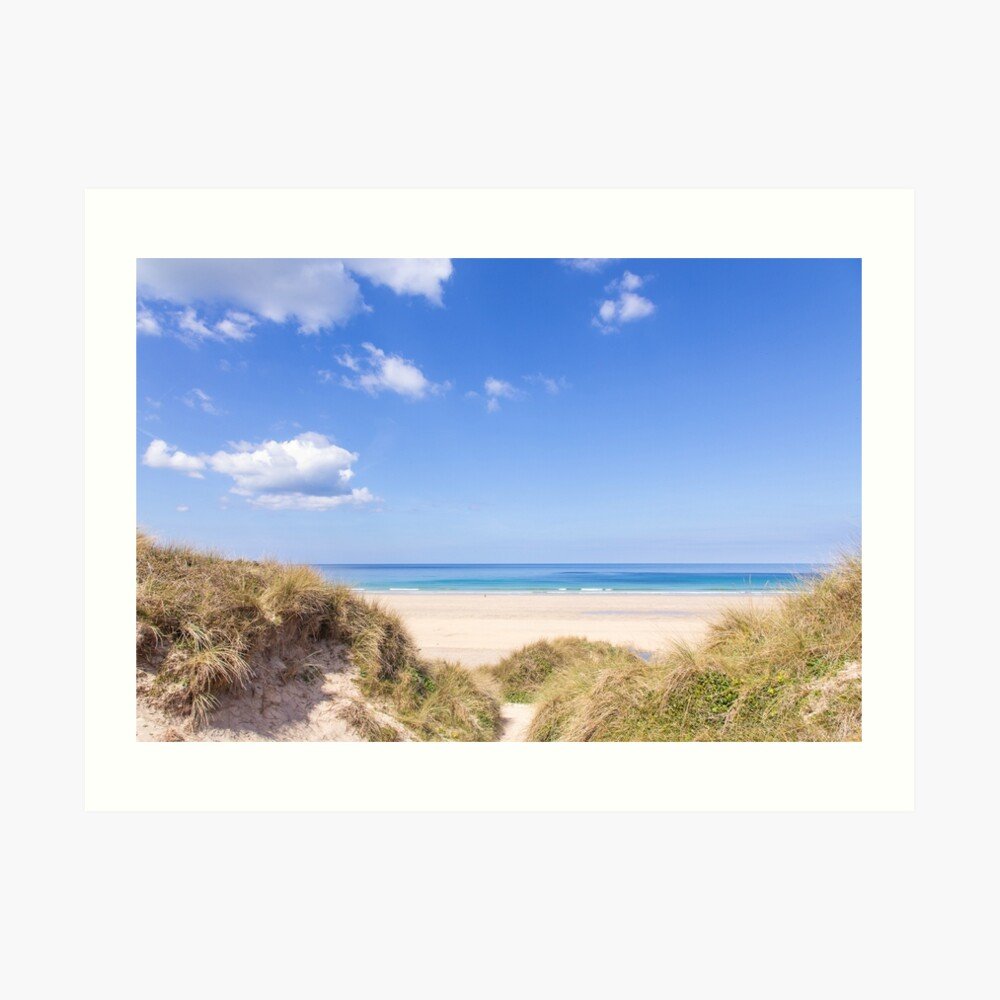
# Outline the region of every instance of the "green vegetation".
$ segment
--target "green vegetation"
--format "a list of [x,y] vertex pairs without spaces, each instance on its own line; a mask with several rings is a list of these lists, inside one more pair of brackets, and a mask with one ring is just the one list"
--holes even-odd
[[637,659],[630,651],[606,642],[594,642],[572,636],[550,640],[543,640],[521,648],[505,658],[489,671],[499,684],[503,701],[522,703],[533,702],[549,680],[556,676],[559,685],[575,685],[590,680],[596,671],[626,668]]
[[[274,656],[292,665],[288,675],[308,683],[319,681],[319,674],[308,657],[321,644],[341,644],[356,667],[358,688],[420,739],[476,741],[496,739],[500,725],[499,708],[491,694],[477,687],[468,673],[450,664],[423,661],[399,617],[343,586],[332,585],[306,567],[225,558],[184,547],[160,545],[141,533],[137,536],[137,664],[155,674],[150,693],[163,708],[203,725],[222,693],[246,688],[257,671]],[[372,717],[365,722],[355,709],[353,721],[368,738],[388,740],[387,728]]]
[[470,672],[453,663],[423,660],[398,616],[343,586],[330,585],[310,568],[223,558],[182,547],[159,545],[140,533],[137,540],[137,664],[152,677],[148,694],[162,707],[200,726],[225,692],[242,690],[275,657],[284,665],[281,679],[319,684],[323,673],[311,659],[318,647],[342,647],[356,669],[357,698],[346,702],[340,713],[364,740],[397,741],[403,734],[385,721],[397,720],[409,735],[422,740],[491,741],[501,734],[499,701],[534,702],[538,707],[527,738],[538,741],[837,741],[861,739],[861,563],[849,558],[807,590],[787,597],[774,611],[731,610],[724,613],[699,646],[676,648],[647,662],[626,648],[577,638],[563,638],[527,645],[486,670]]
[[533,694],[539,707],[527,738],[542,741],[840,741],[861,739],[861,563],[849,558],[809,589],[786,598],[777,609],[767,613],[751,610],[728,610],[713,627],[703,643],[693,648],[679,647],[647,663],[622,648],[599,649],[605,644],[560,641],[558,658],[528,646],[495,668],[517,690]]

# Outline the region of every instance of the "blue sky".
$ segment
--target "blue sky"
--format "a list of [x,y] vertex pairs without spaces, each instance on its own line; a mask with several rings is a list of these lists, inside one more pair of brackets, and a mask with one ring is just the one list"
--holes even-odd
[[860,430],[861,262],[856,260],[446,260],[138,261],[137,438],[139,524],[159,537],[208,546],[236,555],[314,562],[821,562],[860,543]]

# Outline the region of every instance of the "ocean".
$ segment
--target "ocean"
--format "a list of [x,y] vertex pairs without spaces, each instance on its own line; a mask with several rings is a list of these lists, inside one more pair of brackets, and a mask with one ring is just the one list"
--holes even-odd
[[330,580],[345,583],[362,591],[389,592],[628,593],[727,592],[746,593],[796,589],[818,574],[824,567],[802,564],[318,564],[314,567]]

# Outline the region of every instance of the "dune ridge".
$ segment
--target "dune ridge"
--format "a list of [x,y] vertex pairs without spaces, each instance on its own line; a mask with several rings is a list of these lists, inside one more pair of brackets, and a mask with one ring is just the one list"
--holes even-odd
[[861,734],[861,561],[849,558],[805,591],[720,609],[712,622],[699,628],[700,640],[674,639],[654,655],[639,655],[633,647],[580,635],[537,640],[472,669],[450,660],[425,656],[402,618],[384,603],[327,581],[310,568],[226,558],[179,546],[162,545],[140,532],[137,538],[137,739],[168,741],[195,740],[530,741],[685,741],[858,740]]

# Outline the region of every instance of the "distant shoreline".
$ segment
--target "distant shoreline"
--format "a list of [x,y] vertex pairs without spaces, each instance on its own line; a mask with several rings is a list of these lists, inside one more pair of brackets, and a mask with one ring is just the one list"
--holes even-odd
[[689,595],[748,597],[760,595],[783,595],[797,592],[804,588],[796,586],[738,590],[734,589],[639,589],[631,590],[611,588],[549,589],[488,589],[431,587],[423,588],[392,588],[351,587],[351,592],[377,596],[385,594],[455,595],[474,596],[511,596],[596,597],[612,595],[656,596]]
[[627,564],[623,563],[589,564],[312,564],[328,582],[344,584],[361,594],[432,593],[484,595],[594,595],[623,594],[667,595],[672,594],[736,595],[795,592],[819,577],[816,567],[796,564]]

